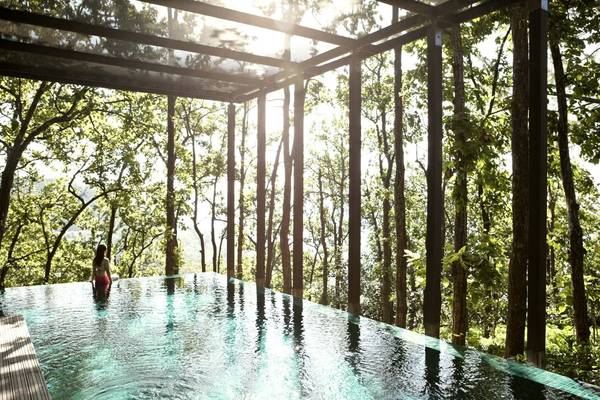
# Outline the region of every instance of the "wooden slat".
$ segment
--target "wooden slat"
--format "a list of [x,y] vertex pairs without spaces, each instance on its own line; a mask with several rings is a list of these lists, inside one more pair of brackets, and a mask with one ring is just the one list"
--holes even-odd
[[21,315],[0,318],[0,400],[49,400],[50,396],[32,343],[26,323]]

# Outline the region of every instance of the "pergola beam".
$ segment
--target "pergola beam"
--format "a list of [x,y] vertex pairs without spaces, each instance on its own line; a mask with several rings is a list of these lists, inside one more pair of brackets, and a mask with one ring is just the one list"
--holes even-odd
[[261,28],[329,43],[335,44],[339,46],[353,46],[356,40],[354,39],[323,31],[288,22],[251,14],[202,2],[187,0],[140,0],[144,2],[194,13],[216,18],[235,22]]
[[8,40],[0,38],[0,49],[27,53],[52,57],[57,57],[77,61],[88,62],[103,65],[143,70],[176,75],[207,79],[216,81],[236,83],[246,85],[255,85],[260,83],[260,79],[237,74],[231,74],[187,68],[133,59],[129,59],[103,55],[36,44]]
[[[367,35],[357,40],[355,50],[360,49],[359,55],[363,59],[425,37],[428,30],[432,25],[427,23],[428,19],[420,15],[414,15],[401,20],[382,29]],[[465,22],[503,8],[522,0],[489,0],[463,10],[462,8],[475,2],[474,0],[459,0],[446,2],[435,8],[444,7],[447,11],[439,21],[440,27],[448,27],[453,24]],[[338,47],[319,54],[297,65],[304,79],[309,79],[313,77],[349,64],[353,56],[348,54],[352,51],[344,48]],[[233,94],[236,101],[246,101],[256,97],[260,90],[273,91],[278,90],[293,83],[298,73],[287,71],[282,71],[264,79],[263,84],[244,92],[243,89]],[[389,40],[385,39],[403,32],[406,32]],[[372,45],[381,41],[381,43]]]
[[140,44],[162,47],[167,49],[185,51],[193,53],[224,58],[261,65],[266,65],[281,68],[294,68],[296,64],[291,62],[271,57],[256,55],[240,51],[217,47],[186,41],[162,37],[133,31],[118,29],[61,18],[49,16],[31,12],[12,9],[0,6],[0,19],[12,22],[33,25],[46,28],[62,30],[80,34],[97,36]]
[[[416,27],[426,22],[426,17],[418,16],[412,16],[373,33],[357,39],[355,46],[356,49],[366,47],[373,43],[386,38],[390,36]],[[298,72],[282,71],[265,78],[262,84],[257,86],[249,91],[241,91],[235,94],[244,99],[250,99],[255,97],[262,87],[270,91],[277,90],[281,88],[280,82],[285,80],[287,82],[293,82]],[[304,74],[304,79],[310,78],[306,73],[309,69],[330,61],[336,58],[344,56],[352,51],[341,47],[336,48],[326,51],[297,64],[298,71]],[[292,83],[288,83],[286,86]]]
[[158,72],[173,75],[191,76],[210,80],[236,83],[249,86],[227,93],[217,90],[205,90],[198,86],[183,85],[179,83],[170,86],[151,83],[143,79],[124,80],[109,73],[104,78],[84,71],[84,79],[71,72],[67,80],[62,71],[54,73],[58,68],[50,67],[31,68],[27,65],[16,67],[17,63],[4,62],[3,67],[8,75],[65,82],[120,89],[223,101],[244,101],[257,97],[260,92],[270,92],[291,84],[299,77],[306,79],[348,64],[351,58],[350,53],[357,54],[362,59],[423,37],[429,21],[434,17],[441,28],[470,20],[507,6],[520,0],[488,0],[471,7],[477,0],[449,0],[437,6],[432,6],[416,0],[385,0],[404,9],[422,13],[408,17],[389,26],[358,39],[351,39],[298,25],[258,16],[190,0],[141,0],[150,3],[173,7],[192,12],[283,32],[330,42],[345,42],[340,46],[299,63],[272,57],[259,56],[243,52],[142,33],[123,30],[8,8],[0,6],[0,18],[8,21],[118,40],[224,58],[255,64],[274,66],[285,70],[263,78],[236,73],[200,70],[102,54],[95,54],[43,45],[5,40],[0,46],[21,51],[118,67]]
[[396,7],[422,15],[427,16],[434,16],[435,12],[435,6],[430,5],[417,0],[379,0],[379,2],[385,3]]
[[119,90],[134,91],[155,94],[194,98],[226,102],[231,101],[231,94],[217,91],[209,91],[195,85],[183,84],[175,82],[158,82],[154,79],[131,78],[126,76],[118,77],[102,73],[102,71],[94,72],[54,67],[40,67],[30,68],[26,65],[19,63],[0,61],[0,75],[28,79],[52,81],[67,84],[73,84]]
[[[362,60],[371,56],[387,50],[392,49],[398,46],[407,44],[426,36],[430,27],[423,27],[414,30],[404,35],[398,37],[391,41],[385,42],[380,45],[375,46],[367,53],[362,53],[355,55]],[[354,56],[350,55],[336,60],[329,63],[306,69],[303,74],[303,79],[309,79],[327,72],[344,66],[349,64]],[[297,77],[293,77],[279,82],[268,89],[273,91],[278,90],[293,84]],[[234,92],[233,96],[237,102],[247,101],[255,97],[254,93],[241,97],[237,96]]]

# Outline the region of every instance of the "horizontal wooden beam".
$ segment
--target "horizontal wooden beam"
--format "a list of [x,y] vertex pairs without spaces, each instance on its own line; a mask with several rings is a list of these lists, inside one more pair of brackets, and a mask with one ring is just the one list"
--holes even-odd
[[261,56],[240,51],[206,45],[131,31],[113,28],[34,13],[26,11],[16,10],[0,6],[0,19],[8,21],[67,31],[87,35],[97,36],[140,44],[162,47],[167,49],[184,51],[206,55],[231,59],[239,61],[282,68],[288,68],[293,69],[297,64],[273,57]]
[[259,84],[261,79],[235,74],[231,74],[187,68],[179,67],[134,59],[127,59],[60,48],[47,46],[36,44],[12,41],[0,38],[0,49],[22,52],[39,55],[63,58],[76,61],[96,63],[97,64],[156,72],[162,73],[200,78],[217,81],[236,83],[244,85]]
[[460,24],[493,12],[504,7],[509,6],[523,0],[489,0],[472,7],[467,8],[459,13],[446,16],[442,21],[442,25]]
[[231,94],[214,91],[209,91],[189,85],[173,82],[159,82],[155,79],[147,79],[126,77],[120,77],[100,71],[96,72],[85,71],[57,66],[53,67],[33,67],[29,64],[0,61],[0,75],[29,79],[50,81],[62,83],[121,90],[185,97],[227,102],[231,99]]
[[[380,53],[414,41],[425,37],[429,29],[429,25],[409,32],[392,40],[373,47],[367,52],[361,53],[356,56],[351,55],[343,57],[328,63],[306,69],[303,73],[303,79],[309,79],[327,72],[347,65],[352,61],[353,57],[357,57],[363,60],[369,57]],[[282,89],[294,83],[297,78],[295,76],[279,82],[269,89],[273,91]],[[254,93],[243,96],[234,97],[236,101],[243,102],[247,101],[255,97]]]
[[384,3],[409,11],[422,15],[427,16],[433,16],[435,12],[435,6],[430,5],[417,0],[378,0],[383,3]]
[[350,38],[288,22],[251,14],[202,2],[189,0],[141,0],[143,2],[176,9],[248,25],[298,36],[304,37],[315,40],[348,47],[354,45],[355,39]]
[[[412,29],[427,22],[427,18],[417,15],[404,19],[387,27],[362,37],[357,40],[355,48],[357,49],[361,48],[366,49],[373,43],[383,40],[390,36]],[[337,47],[336,48],[326,51],[315,56],[298,64],[298,68],[302,71],[312,68],[323,63],[329,62],[350,52],[347,48]],[[264,79],[261,85],[257,86],[250,91],[235,93],[239,96],[246,96],[255,97],[263,87],[269,88],[278,86],[278,82],[283,80],[293,82],[295,74],[290,71],[282,71]]]
[[[361,49],[360,54],[362,59],[366,58],[425,37],[427,30],[431,25],[426,23],[428,19],[418,15],[404,19],[381,30],[365,36],[357,41]],[[338,47],[300,63],[301,73],[304,79],[309,79],[313,77],[349,64],[351,57],[346,50]],[[438,25],[442,27],[448,27],[453,24],[465,22],[474,19],[515,3],[521,0],[488,0],[472,7],[447,15],[438,21]],[[261,89],[270,92],[281,89],[294,83],[297,74],[286,72],[281,72],[265,79],[262,88],[254,88],[244,94],[240,91],[234,93],[233,97],[238,101],[247,101],[257,96]],[[409,31],[401,35],[385,41],[376,45],[366,46],[370,43],[376,42],[409,29]],[[468,3],[474,3],[470,0],[458,0],[452,3],[460,10]],[[327,57],[335,60],[324,63],[321,61]]]

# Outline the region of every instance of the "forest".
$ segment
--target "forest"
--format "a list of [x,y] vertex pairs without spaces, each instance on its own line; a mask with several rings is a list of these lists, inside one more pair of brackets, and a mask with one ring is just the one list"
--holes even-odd
[[[105,242],[113,272],[123,278],[205,271],[225,273],[227,104],[223,103],[14,78],[0,77],[0,288],[89,280],[94,247]],[[458,345],[466,345],[497,355],[524,360],[528,197],[528,29],[526,7],[517,5],[447,29],[443,37],[444,137],[443,162],[444,224],[441,338]],[[600,386],[600,36],[600,4],[591,0],[552,0],[548,55],[548,151],[546,292],[547,296],[547,369]],[[362,62],[362,200],[361,297],[362,315],[422,333],[426,259],[427,147],[427,73],[425,40],[418,41],[366,59]],[[304,298],[344,310],[347,304],[348,204],[348,66],[305,81],[304,258]],[[292,293],[293,211],[294,87],[267,95],[266,287]],[[256,100],[236,105],[236,189],[235,274],[240,279],[254,281],[256,254]],[[337,27],[357,34],[390,25],[398,16],[379,13],[376,1],[364,1],[356,12],[333,21]],[[137,9],[120,0],[115,12],[119,24],[142,24],[161,31],[167,24],[150,8]],[[298,21],[320,3],[310,0],[287,3],[288,19]],[[193,21],[169,13],[168,30],[182,36],[191,35]],[[99,11],[113,6],[103,1],[90,1]]]

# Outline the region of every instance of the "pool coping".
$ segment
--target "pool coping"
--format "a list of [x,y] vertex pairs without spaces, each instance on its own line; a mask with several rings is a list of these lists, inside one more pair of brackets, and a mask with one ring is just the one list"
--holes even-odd
[[25,319],[20,315],[0,317],[0,399],[5,400],[21,399],[40,400],[47,400],[51,399],[30,335]]

